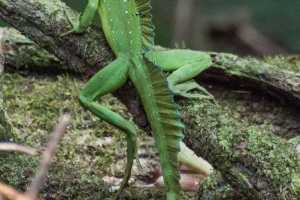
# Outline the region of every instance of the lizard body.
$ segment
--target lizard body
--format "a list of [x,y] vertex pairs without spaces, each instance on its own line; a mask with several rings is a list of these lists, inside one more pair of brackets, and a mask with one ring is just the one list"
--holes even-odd
[[[179,199],[180,186],[179,183],[178,160],[188,160],[187,163],[193,167],[197,168],[197,164],[193,163],[195,159],[195,155],[187,155],[182,151],[186,148],[182,142],[184,126],[180,119],[180,114],[173,99],[173,93],[188,97],[200,97],[189,93],[190,90],[197,89],[203,90],[199,85],[190,80],[211,65],[210,57],[206,54],[187,50],[173,50],[161,52],[154,49],[154,28],[151,21],[151,9],[150,0],[89,0],[86,8],[76,23],[72,23],[74,28],[66,34],[74,32],[81,33],[91,24],[94,17],[97,12],[99,13],[103,31],[109,44],[116,56],[116,60],[94,75],[88,82],[82,90],[80,94],[80,100],[83,106],[102,119],[117,127],[125,132],[127,136],[127,164],[124,178],[117,196],[118,196],[127,183],[130,177],[131,169],[136,152],[136,139],[137,131],[133,123],[126,120],[118,114],[99,104],[96,100],[106,94],[112,92],[122,86],[129,78],[133,83],[138,92],[155,138],[155,142],[159,153],[161,166],[167,193],[167,200],[174,200]],[[207,174],[212,170],[208,163],[205,167],[201,166],[199,170]],[[163,75],[162,71],[174,71],[168,78]]]

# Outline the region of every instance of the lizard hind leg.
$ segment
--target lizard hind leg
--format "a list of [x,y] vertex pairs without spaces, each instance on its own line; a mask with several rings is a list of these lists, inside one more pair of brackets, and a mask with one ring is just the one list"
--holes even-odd
[[98,117],[103,120],[117,127],[122,130],[126,134],[127,144],[127,162],[125,171],[125,175],[122,182],[118,192],[115,197],[116,200],[120,194],[127,184],[131,175],[131,171],[134,159],[136,155],[137,149],[136,139],[137,135],[137,129],[133,123],[125,119],[120,115],[101,105],[97,101],[97,99],[105,95],[114,91],[120,87],[126,82],[128,75],[129,62],[127,58],[120,57],[109,65],[100,71],[90,79],[80,93],[80,100],[82,105]]
[[[208,91],[193,80],[195,77],[208,68],[209,68],[212,63],[210,56],[206,53],[184,49],[177,49],[173,50],[154,50],[147,52],[146,56],[148,60],[158,66],[164,71],[172,73],[168,77],[169,86],[174,94],[188,98],[204,98],[213,99],[213,97]],[[198,91],[197,93],[193,93],[193,91]]]

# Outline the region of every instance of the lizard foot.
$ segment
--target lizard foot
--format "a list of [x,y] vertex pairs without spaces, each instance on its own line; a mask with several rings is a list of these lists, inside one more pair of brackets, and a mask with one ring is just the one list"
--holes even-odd
[[180,96],[191,99],[207,99],[215,101],[214,97],[204,88],[202,87],[197,83],[193,80],[185,82],[175,85],[171,85],[170,83],[170,88],[173,93]]

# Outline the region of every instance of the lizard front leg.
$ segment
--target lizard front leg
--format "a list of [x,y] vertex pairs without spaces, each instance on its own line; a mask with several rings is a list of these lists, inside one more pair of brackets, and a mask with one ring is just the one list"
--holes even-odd
[[[200,52],[198,51],[174,49],[176,50],[153,50],[146,53],[146,57],[152,62],[159,67],[164,71],[172,73],[168,77],[169,86],[174,94],[188,98],[208,98],[213,99],[212,95],[208,91],[193,80],[195,77],[208,68],[209,68],[212,63],[210,56],[206,53]],[[192,93],[193,90],[197,90],[202,93]]]
[[125,119],[120,115],[97,103],[97,99],[105,95],[114,91],[120,87],[126,82],[128,76],[129,60],[125,57],[119,57],[119,58],[93,76],[81,91],[80,94],[80,100],[82,105],[98,117],[103,120],[117,127],[126,133],[127,141],[127,163],[125,171],[125,176],[122,182],[119,190],[116,196],[116,199],[125,187],[131,175],[131,170],[136,153],[137,149],[136,139],[137,131],[133,123]]

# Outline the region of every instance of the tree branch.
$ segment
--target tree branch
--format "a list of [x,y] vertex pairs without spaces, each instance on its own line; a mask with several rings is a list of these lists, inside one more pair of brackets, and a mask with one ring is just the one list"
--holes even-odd
[[[300,107],[300,74],[284,70],[285,66],[278,66],[272,65],[257,59],[248,57],[244,58],[232,54],[222,53],[211,53],[214,65],[204,73],[199,76],[199,80],[203,80],[216,83],[216,82],[223,83],[229,86],[249,88],[253,90],[259,90],[273,96],[281,101],[286,101],[291,102]],[[83,75],[90,75],[97,69],[92,67],[87,67],[81,72],[77,71],[71,66],[64,66],[64,59],[59,59],[24,36],[19,32],[11,28],[4,28],[7,33],[4,38],[5,43],[4,47],[5,49],[4,54],[8,70],[23,69],[27,69],[31,71],[44,72],[60,72],[65,70],[80,73]],[[108,63],[111,58],[110,56],[109,59],[103,58]],[[99,42],[99,46],[104,45]],[[164,48],[159,49],[164,50]]]
[[82,71],[90,68],[91,67],[103,66],[112,58],[112,54],[106,44],[105,38],[101,32],[91,28],[85,34],[79,35],[70,35],[66,37],[60,37],[60,35],[71,29],[71,27],[65,15],[65,11],[70,16],[75,16],[79,14],[76,13],[59,0],[55,1],[39,0],[0,0],[0,17],[25,35],[30,39],[38,44],[42,48],[46,49],[62,61],[65,65],[70,67],[76,71]]

